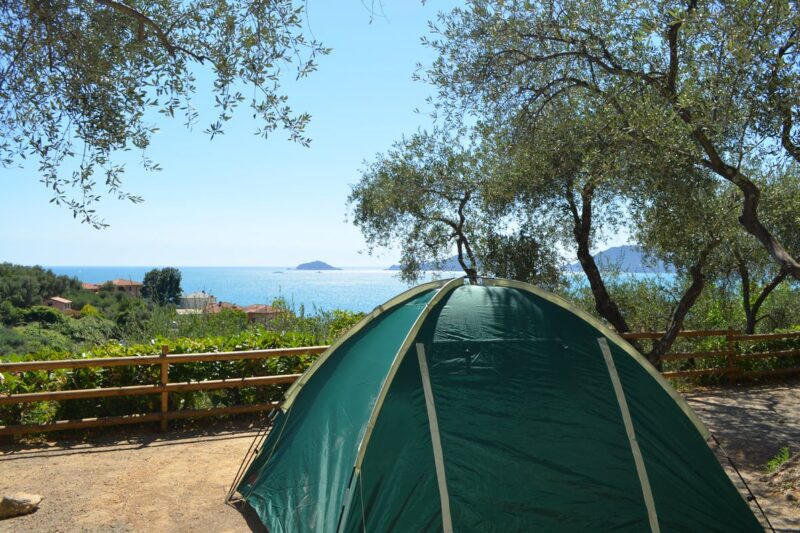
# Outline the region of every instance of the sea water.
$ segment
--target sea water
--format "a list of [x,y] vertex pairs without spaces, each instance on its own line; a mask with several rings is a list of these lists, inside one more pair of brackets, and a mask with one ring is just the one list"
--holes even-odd
[[[182,274],[181,287],[185,293],[204,291],[222,301],[243,305],[262,303],[271,304],[275,298],[283,298],[297,311],[302,305],[307,313],[313,313],[318,310],[344,309],[367,312],[409,288],[408,284],[400,280],[397,271],[360,268],[318,271],[296,269],[284,267],[178,267]],[[86,266],[49,266],[56,274],[74,276],[84,282],[99,283],[114,279],[132,280],[141,282],[145,273],[155,267],[145,266],[120,266],[108,267]],[[422,281],[438,278],[448,278],[464,275],[459,272],[436,272],[424,276]]]
[[[222,301],[243,305],[263,303],[270,304],[277,298],[284,298],[294,310],[299,310],[302,305],[306,313],[312,314],[319,310],[343,309],[367,312],[409,288],[408,284],[399,279],[398,272],[384,269],[354,268],[321,271],[299,270],[287,267],[179,267],[182,274],[181,286],[185,293],[204,291]],[[73,276],[85,282],[100,283],[114,279],[123,279],[141,282],[145,273],[155,267],[149,266],[115,266],[111,267],[89,266],[49,266],[56,274]],[[425,274],[420,282],[464,276],[464,272],[434,272]],[[564,272],[565,277],[572,286],[581,286],[586,284],[585,276],[578,272]],[[625,274],[637,278],[658,276],[651,273]],[[673,280],[674,274],[659,274]]]

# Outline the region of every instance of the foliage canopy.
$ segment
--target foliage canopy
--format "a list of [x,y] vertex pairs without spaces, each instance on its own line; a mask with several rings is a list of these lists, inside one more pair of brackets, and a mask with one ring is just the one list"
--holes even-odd
[[[781,267],[800,277],[800,264],[760,216],[761,189],[743,164],[748,157],[800,162],[800,45],[800,11],[792,0],[765,2],[628,1],[548,0],[540,2],[475,0],[440,17],[434,28],[438,35],[429,42],[439,57],[424,76],[439,89],[438,109],[450,118],[474,114],[505,123],[522,113],[533,128],[548,109],[569,97],[606,114],[608,130],[624,136],[640,160],[655,152],[669,167],[693,169],[688,175],[706,173],[740,190],[739,221]],[[666,173],[660,177],[662,186],[691,196],[695,183],[680,173]]]
[[182,293],[181,284],[181,272],[177,268],[169,267],[152,269],[146,273],[143,280],[142,291],[142,296],[149,299],[154,303],[158,305],[172,304],[176,305],[180,302],[180,298]]
[[8,263],[0,263],[0,301],[7,302],[14,307],[28,307],[41,304],[44,299],[49,297],[63,295],[79,289],[81,285],[77,279],[66,276],[58,276],[50,270],[38,266],[30,267]]

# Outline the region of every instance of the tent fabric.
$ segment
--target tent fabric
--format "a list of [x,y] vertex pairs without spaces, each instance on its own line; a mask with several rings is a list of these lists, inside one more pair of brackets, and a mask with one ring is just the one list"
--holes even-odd
[[[430,285],[400,296],[366,319],[349,337],[331,349],[302,386],[291,391],[293,402],[279,416],[237,489],[272,532],[313,531],[763,531],[744,499],[732,484],[705,441],[709,433],[686,404],[631,346],[587,315],[554,296],[522,283],[485,279],[481,285],[457,280]],[[424,388],[427,379],[430,385],[427,401]]]
[[252,486],[239,489],[241,493],[248,495],[248,503],[262,516],[270,516],[269,525],[271,533],[301,531],[326,531],[328,525],[337,521],[358,448],[365,429],[363,422],[371,412],[381,384],[401,342],[433,293],[427,291],[380,315],[333,353],[306,384],[290,409],[276,418],[269,437],[243,479]]

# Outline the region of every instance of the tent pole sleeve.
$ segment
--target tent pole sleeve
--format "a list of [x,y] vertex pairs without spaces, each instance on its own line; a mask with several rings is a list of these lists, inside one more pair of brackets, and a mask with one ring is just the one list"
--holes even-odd
[[[350,482],[346,490],[343,507],[340,513],[339,522],[337,529],[337,533],[342,533],[346,526],[345,520],[349,513],[354,496],[355,488],[358,482],[359,473],[355,468],[351,475]],[[367,524],[363,524],[365,530]]]
[[298,392],[312,376],[340,346],[364,328],[372,321],[387,310],[402,304],[421,293],[430,290],[442,287],[446,283],[440,279],[420,285],[402,293],[383,304],[378,306],[347,332],[338,339],[323,353],[318,357],[299,379],[294,382],[285,393],[284,400],[279,408],[286,413],[292,405]]
[[642,454],[637,441],[630,413],[620,379],[606,338],[600,337],[598,342],[610,375],[617,401],[619,405],[630,446],[632,452],[644,499],[650,526],[652,533],[659,533],[659,526],[652,492]]
[[365,433],[359,446],[355,466],[360,472],[362,464],[373,430],[389,389],[394,380],[395,375],[407,352],[409,351],[428,315],[445,296],[458,287],[464,285],[464,277],[459,277],[451,280],[444,284],[427,304],[420,314],[406,337],[397,353],[382,386],[365,429]]
[[526,283],[512,280],[500,279],[492,279],[484,278],[484,285],[516,288],[533,294],[551,303],[567,310],[581,318],[591,325],[599,332],[637,361],[648,374],[667,392],[686,415],[693,423],[705,440],[710,439],[711,433],[705,425],[693,411],[686,401],[648,361],[627,341],[605,325],[598,319],[563,298]]
[[437,481],[440,495],[443,527],[444,533],[452,533],[453,529],[450,508],[449,497],[446,480],[442,448],[438,423],[424,346],[422,343],[416,343],[416,349],[420,370],[426,407],[429,423]]

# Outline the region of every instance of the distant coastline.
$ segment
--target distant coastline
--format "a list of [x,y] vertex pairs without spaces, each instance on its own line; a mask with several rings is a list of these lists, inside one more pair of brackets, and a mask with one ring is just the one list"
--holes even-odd
[[[368,312],[400,293],[408,290],[409,285],[399,278],[397,268],[390,270],[384,266],[335,268],[334,270],[311,269],[307,270],[285,265],[244,266],[177,266],[182,274],[182,289],[187,293],[202,291],[215,296],[218,300],[243,305],[259,302],[269,304],[276,298],[282,298],[298,309],[303,306],[306,311],[342,309]],[[73,276],[84,282],[99,283],[112,279],[142,281],[144,274],[155,266],[59,266],[43,265],[60,275]],[[463,276],[459,268],[447,271],[426,271],[419,282]],[[638,278],[664,277],[668,281],[676,275],[670,272],[660,273],[650,268],[643,272],[628,272],[628,275]],[[581,271],[565,268],[564,273],[570,284],[580,286],[586,283],[585,278]],[[640,261],[631,261],[637,254],[625,253],[627,261],[617,270],[624,273],[625,267],[631,267]],[[604,263],[618,264],[622,261],[600,261]]]
[[[219,300],[245,306],[255,302],[271,304],[274,299],[281,298],[298,310],[302,305],[307,313],[340,309],[368,312],[409,288],[408,284],[399,279],[396,272],[388,271],[383,267],[344,268],[340,270],[296,270],[294,266],[270,266],[257,267],[178,267],[182,275],[181,285],[185,293],[203,291],[214,296]],[[153,266],[45,266],[57,274],[73,276],[84,282],[99,283],[116,278],[140,281]],[[457,274],[436,274],[440,277],[451,277]],[[422,282],[433,278],[432,274],[423,277]]]

